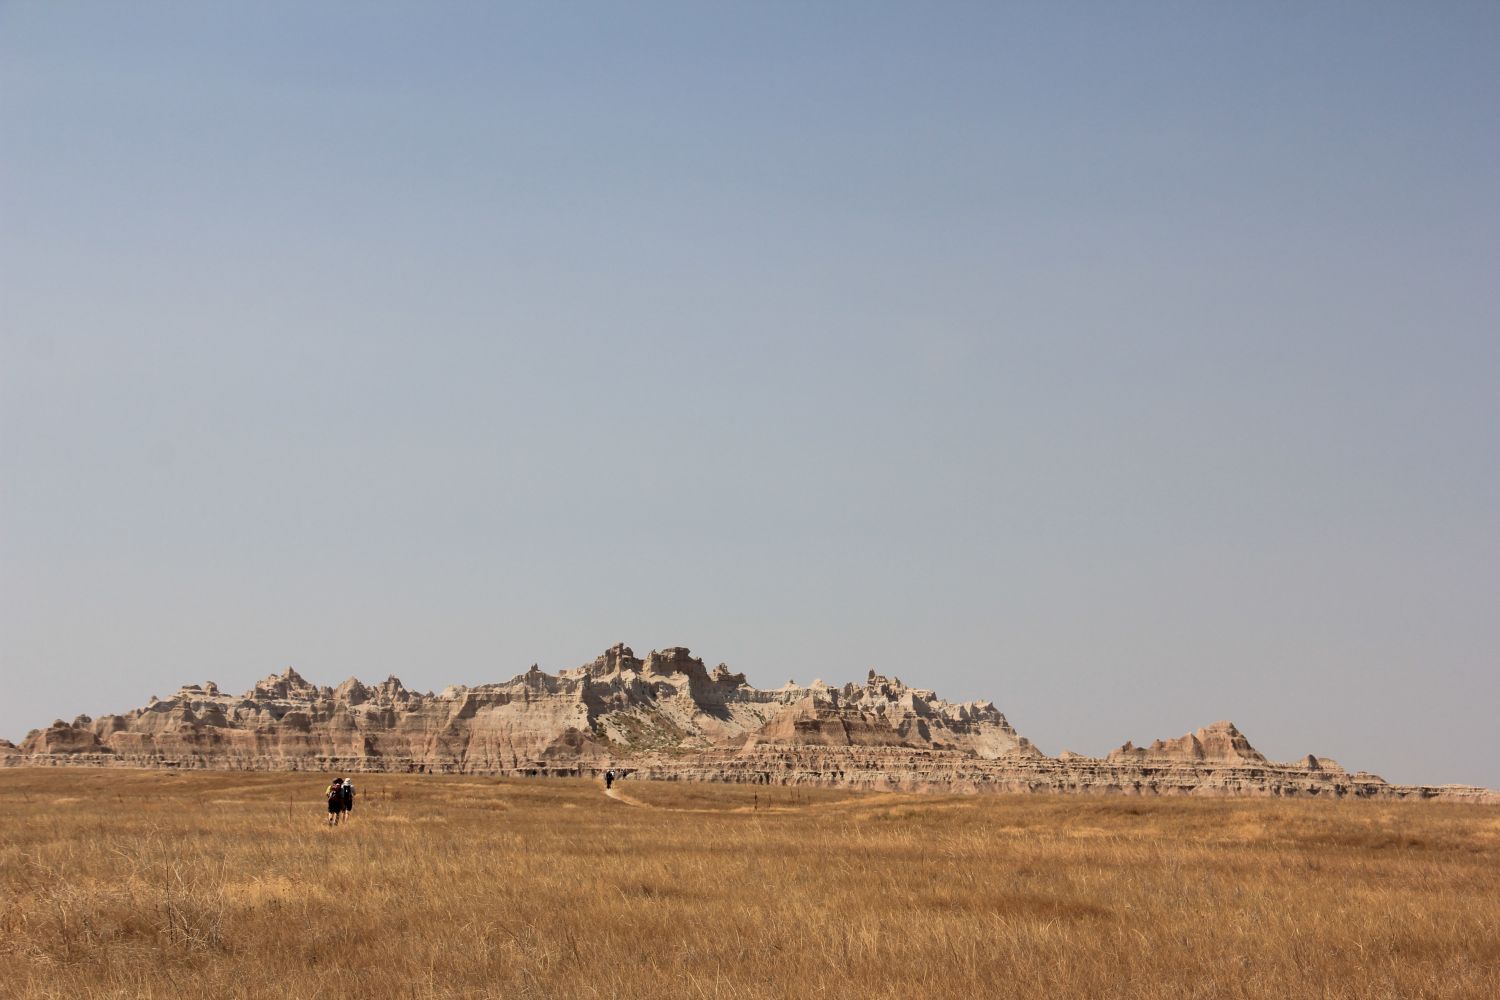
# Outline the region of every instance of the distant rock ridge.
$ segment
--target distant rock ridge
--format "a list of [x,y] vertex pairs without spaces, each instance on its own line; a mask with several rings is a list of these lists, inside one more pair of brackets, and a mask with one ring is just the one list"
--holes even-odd
[[1220,721],[1177,739],[1156,741],[1146,748],[1139,748],[1128,742],[1108,755],[1108,760],[1118,762],[1171,761],[1219,761],[1249,764],[1263,764],[1267,762],[1265,757],[1251,746],[1249,742],[1230,721]]
[[1288,763],[1268,761],[1230,721],[1218,722],[1181,737],[1138,747],[1128,742],[1101,760],[1066,751],[1050,758],[1019,734],[991,702],[953,703],[871,670],[862,684],[789,683],[777,689],[756,689],[722,663],[711,670],[684,646],[651,651],[644,659],[620,643],[585,665],[551,674],[534,666],[504,683],[449,687],[438,694],[410,691],[394,676],[372,686],[352,677],[335,687],[313,685],[291,668],[264,678],[242,696],[225,695],[214,682],[190,686],[129,713],[61,721],[31,732],[19,746],[0,740],[0,766],[78,765],[265,770],[343,770],[534,775],[595,774],[608,767],[650,778],[905,789],[1385,797],[1500,802],[1500,794],[1471,786],[1401,786],[1313,755]]

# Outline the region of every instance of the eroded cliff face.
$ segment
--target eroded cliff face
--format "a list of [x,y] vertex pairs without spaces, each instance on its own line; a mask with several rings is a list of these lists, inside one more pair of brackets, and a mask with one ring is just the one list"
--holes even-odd
[[1289,764],[1269,761],[1228,721],[1142,748],[1128,743],[1101,760],[1069,752],[1049,758],[1029,742],[989,702],[952,703],[871,671],[863,684],[827,685],[820,681],[761,691],[722,664],[711,671],[685,647],[653,651],[643,659],[619,644],[586,665],[552,675],[534,667],[504,683],[449,688],[438,694],[409,691],[393,676],[374,686],[352,678],[337,687],[314,686],[292,670],[268,677],[241,696],[225,695],[215,684],[191,685],[130,713],[56,723],[28,735],[19,747],[0,741],[0,766],[74,764],[191,768],[464,772],[502,774],[595,774],[608,767],[650,778],[910,789],[1262,795],[1388,796],[1500,801],[1500,795],[1478,788],[1392,786],[1372,774],[1349,774],[1331,760],[1310,756]]

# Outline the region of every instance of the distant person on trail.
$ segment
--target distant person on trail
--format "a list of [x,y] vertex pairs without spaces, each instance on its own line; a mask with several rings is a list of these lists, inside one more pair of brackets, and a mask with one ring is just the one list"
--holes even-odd
[[348,779],[343,782],[342,789],[343,809],[346,814],[351,814],[344,818],[347,819],[351,818],[354,805],[354,797],[355,793],[354,786],[352,779]]
[[606,790],[611,789],[615,779],[615,772],[611,769],[606,771],[605,778]]
[[335,777],[326,791],[326,795],[328,806],[328,825],[333,826],[338,825],[344,806],[343,783],[342,778]]

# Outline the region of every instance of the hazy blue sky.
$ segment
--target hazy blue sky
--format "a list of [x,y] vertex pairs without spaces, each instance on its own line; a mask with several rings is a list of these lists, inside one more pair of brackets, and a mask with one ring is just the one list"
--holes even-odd
[[1318,752],[1401,781],[1500,783],[1500,5],[1484,4],[523,4],[1,4],[0,28],[0,734],[14,740],[59,716],[124,710],[206,678],[237,691],[290,664],[320,684],[395,674],[423,689],[581,664],[612,643],[686,646],[763,684],[859,678],[871,666],[955,698],[989,698],[1046,751],[1101,752],[1231,718],[1273,758]]

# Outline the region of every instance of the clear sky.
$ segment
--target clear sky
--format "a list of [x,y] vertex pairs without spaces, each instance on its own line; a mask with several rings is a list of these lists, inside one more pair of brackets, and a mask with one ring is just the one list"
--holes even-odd
[[872,667],[953,698],[990,698],[1044,750],[1098,753],[1231,718],[1273,758],[1317,752],[1400,781],[1500,783],[1500,8],[1492,3],[875,4],[0,3],[0,735],[14,740],[57,717],[122,711],[208,678],[236,691],[291,664],[319,684],[391,674],[426,689],[582,664],[609,645],[685,646],[762,684],[855,679]]

